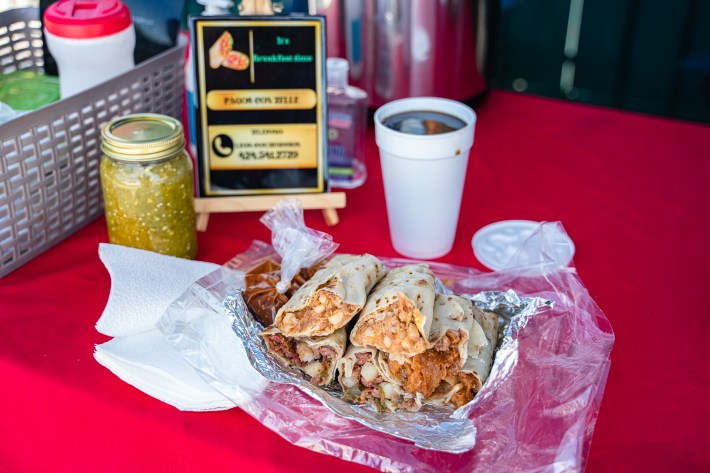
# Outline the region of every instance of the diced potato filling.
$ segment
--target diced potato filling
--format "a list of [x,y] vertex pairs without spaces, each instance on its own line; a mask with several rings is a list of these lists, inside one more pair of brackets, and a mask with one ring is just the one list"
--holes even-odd
[[362,382],[371,383],[375,381],[379,374],[377,369],[372,362],[368,362],[362,366],[361,374],[362,378]]
[[369,345],[391,354],[409,356],[423,352],[429,347],[429,343],[419,330],[415,322],[415,315],[418,311],[411,302],[398,297],[396,302],[383,308],[365,321],[363,326],[353,336],[353,342],[360,346]]
[[345,398],[353,402],[370,404],[380,411],[390,411],[402,407],[411,410],[415,410],[419,408],[413,396],[399,394],[393,384],[388,382],[384,382],[372,359],[372,354],[368,352],[356,354],[357,360],[348,366],[340,381],[344,388]]
[[296,340],[277,333],[263,336],[269,349],[273,352],[288,360],[289,364],[296,366],[307,374],[315,385],[324,385],[328,380],[328,375],[337,355],[335,348],[325,346],[317,347],[311,347],[304,341],[296,341]]
[[327,334],[345,325],[352,317],[357,307],[346,303],[339,297],[330,291],[321,290],[316,292],[307,306],[300,310],[285,313],[279,324],[282,331],[287,334],[299,334],[307,331],[312,334]]
[[356,354],[356,359],[354,363],[349,363],[348,368],[342,377],[342,383],[348,388],[357,387],[360,392],[376,386],[382,382],[382,378],[379,373],[375,365],[370,352],[362,352]]

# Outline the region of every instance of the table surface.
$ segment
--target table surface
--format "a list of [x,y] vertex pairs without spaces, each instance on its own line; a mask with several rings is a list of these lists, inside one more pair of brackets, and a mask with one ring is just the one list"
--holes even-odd
[[[485,224],[507,219],[560,220],[576,244],[575,266],[591,294],[610,320],[616,336],[611,369],[588,459],[587,472],[633,472],[708,471],[710,458],[707,440],[710,429],[710,343],[705,339],[710,329],[708,303],[710,256],[707,246],[709,227],[710,127],[493,90],[478,108],[476,138],[469,165],[454,250],[438,261],[484,269],[473,256],[469,240]],[[0,378],[3,382],[0,406],[0,471],[248,471],[273,472],[335,469],[340,472],[373,471],[366,467],[293,446],[239,409],[207,413],[181,412],[127,385],[92,359],[94,345],[109,340],[94,329],[109,295],[110,279],[98,256],[98,244],[108,240],[104,222],[101,218],[0,281]],[[327,229],[318,211],[305,212],[308,226],[330,232],[343,252],[396,256],[390,242],[381,176],[373,135],[369,134],[369,178],[363,187],[347,192],[348,206],[340,212],[341,224]],[[207,232],[199,234],[199,260],[221,263],[246,249],[254,238],[269,242],[270,232],[258,221],[260,213],[212,215]]]

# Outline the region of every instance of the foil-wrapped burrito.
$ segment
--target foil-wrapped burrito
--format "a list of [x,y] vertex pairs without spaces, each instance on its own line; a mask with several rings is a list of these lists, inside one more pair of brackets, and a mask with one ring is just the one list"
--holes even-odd
[[467,358],[469,333],[474,322],[474,309],[471,300],[457,295],[437,293],[435,301],[433,320],[430,332],[430,342],[434,348],[440,351],[444,351],[450,348],[458,352],[460,367]]
[[343,399],[357,404],[370,404],[379,411],[390,411],[400,408],[404,408],[417,411],[422,405],[422,396],[418,394],[410,394],[405,392],[400,384],[395,381],[386,377],[376,360],[379,352],[375,347],[358,347],[350,344],[345,354],[338,363],[338,380],[343,390]]
[[285,335],[290,337],[317,336],[325,336],[347,325],[360,311],[366,303],[368,293],[385,274],[385,268],[380,260],[368,253],[359,256],[347,255],[339,255],[333,258],[298,289],[294,295],[278,310],[273,324]]
[[437,294],[435,299],[433,320],[429,340],[431,347],[420,354],[404,359],[395,357],[384,351],[379,353],[377,361],[386,378],[398,383],[405,392],[412,394],[418,393],[428,398],[447,384],[445,380],[454,378],[459,372],[467,358],[469,334],[473,324],[473,308],[470,300],[455,295]]
[[345,352],[347,340],[345,329],[341,328],[326,336],[318,337],[288,337],[281,333],[277,327],[272,326],[260,333],[269,351],[288,365],[295,366],[309,376],[311,382],[316,385],[321,386],[329,384],[334,380],[337,364]]
[[426,264],[411,264],[392,269],[374,288],[350,334],[350,342],[357,346],[371,346],[387,352],[396,357],[410,357],[423,352],[430,347],[429,336],[432,323],[435,298],[435,276]]
[[449,404],[457,408],[469,403],[480,390],[487,379],[490,373],[494,352],[498,339],[498,318],[497,314],[473,306],[473,323],[467,345],[468,353],[463,366],[456,375],[448,378],[442,382],[433,395],[426,400],[429,401]]

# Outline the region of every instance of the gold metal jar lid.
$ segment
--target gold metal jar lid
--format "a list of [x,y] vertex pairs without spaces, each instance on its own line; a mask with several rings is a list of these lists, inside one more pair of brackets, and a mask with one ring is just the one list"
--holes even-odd
[[102,149],[105,154],[118,160],[134,162],[148,162],[163,159],[173,155],[184,149],[185,143],[182,124],[177,120],[168,116],[157,114],[144,113],[128,115],[111,120],[102,128]]

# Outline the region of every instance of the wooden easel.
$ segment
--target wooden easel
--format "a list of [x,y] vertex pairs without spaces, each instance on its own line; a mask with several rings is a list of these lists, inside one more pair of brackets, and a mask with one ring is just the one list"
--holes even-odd
[[283,199],[295,198],[299,200],[303,209],[321,209],[327,226],[333,226],[340,222],[336,209],[344,208],[346,204],[345,192],[327,192],[329,193],[313,194],[270,195],[200,198],[195,199],[196,221],[197,231],[206,231],[210,213],[233,212],[263,211],[269,210],[279,201]]

